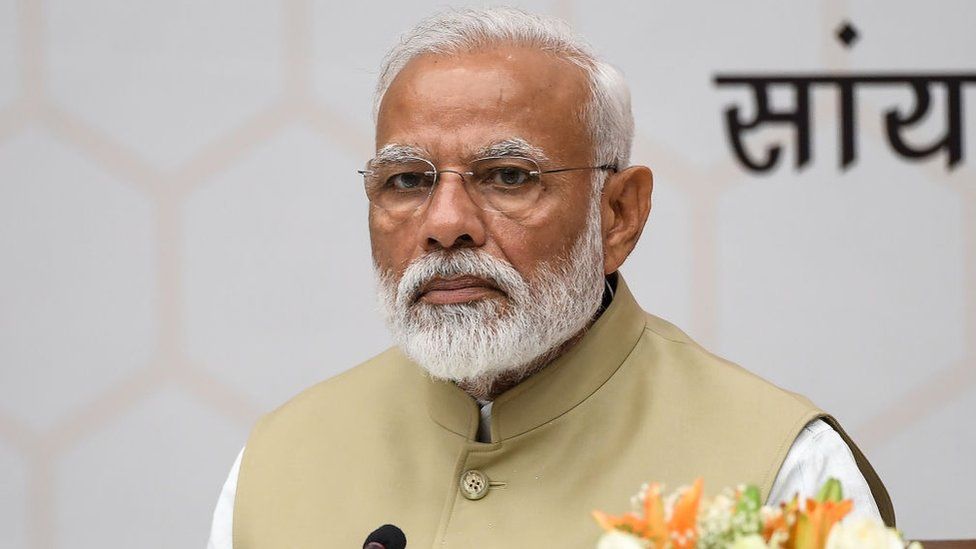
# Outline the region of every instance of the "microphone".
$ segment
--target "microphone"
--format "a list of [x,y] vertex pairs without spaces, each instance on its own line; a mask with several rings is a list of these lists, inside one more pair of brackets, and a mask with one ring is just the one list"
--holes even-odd
[[391,524],[385,524],[372,532],[366,539],[363,545],[363,549],[405,549],[406,545],[406,537],[402,530],[396,526]]

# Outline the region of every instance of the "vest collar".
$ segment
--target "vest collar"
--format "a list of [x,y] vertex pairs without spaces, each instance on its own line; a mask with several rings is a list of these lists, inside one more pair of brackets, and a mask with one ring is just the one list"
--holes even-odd
[[[644,328],[645,316],[622,278],[618,274],[618,281],[613,301],[583,337],[568,351],[545,368],[496,398],[492,408],[491,437],[494,443],[518,436],[557,418],[585,400],[610,378],[634,348]],[[476,401],[451,382],[437,381],[425,376],[427,407],[431,418],[441,426],[470,440],[475,440],[479,419],[479,408]]]

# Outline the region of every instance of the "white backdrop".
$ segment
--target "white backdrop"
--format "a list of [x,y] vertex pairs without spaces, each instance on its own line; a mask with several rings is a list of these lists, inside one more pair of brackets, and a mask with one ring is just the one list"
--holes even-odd
[[[422,2],[216,1],[0,0],[0,546],[5,548],[202,547],[219,488],[254,419],[310,383],[346,369],[387,346],[388,338],[373,305],[364,195],[355,171],[371,153],[370,97],[380,59],[395,37],[437,6]],[[942,156],[914,164],[894,154],[884,136],[880,113],[894,106],[909,110],[915,97],[905,88],[878,88],[859,94],[859,161],[845,171],[838,167],[836,98],[829,90],[814,93],[814,161],[797,172],[789,149],[777,170],[759,177],[740,168],[726,141],[722,111],[737,102],[749,109],[748,94],[712,84],[718,72],[976,70],[976,3],[965,0],[937,2],[770,1],[526,2],[525,7],[567,18],[626,74],[632,86],[638,134],[633,159],[655,170],[654,210],[643,240],[623,270],[645,309],[672,320],[710,348],[783,386],[803,392],[847,425],[887,482],[903,529],[912,537],[976,537],[976,436],[976,100],[976,86],[965,87],[965,159],[951,172]],[[939,133],[944,99],[936,89],[932,116],[915,135],[920,142]],[[845,20],[857,27],[860,39],[847,48],[834,35]],[[790,137],[774,130],[758,139]]]

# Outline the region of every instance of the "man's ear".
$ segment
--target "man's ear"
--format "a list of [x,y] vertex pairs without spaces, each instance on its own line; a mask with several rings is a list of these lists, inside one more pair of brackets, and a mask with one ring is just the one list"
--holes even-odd
[[617,271],[634,248],[643,230],[651,209],[651,198],[653,187],[653,175],[649,167],[643,166],[631,166],[609,177],[605,183],[601,200],[602,232],[604,251],[604,265],[605,275]]

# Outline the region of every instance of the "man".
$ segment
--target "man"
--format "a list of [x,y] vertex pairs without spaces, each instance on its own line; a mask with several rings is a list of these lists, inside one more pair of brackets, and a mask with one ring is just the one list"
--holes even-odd
[[387,57],[377,92],[376,155],[362,171],[370,203],[369,226],[381,302],[397,347],[307,391],[260,421],[233,469],[215,513],[211,548],[355,547],[378,525],[394,522],[404,530],[411,547],[592,547],[598,533],[588,516],[591,508],[618,509],[644,481],[664,481],[675,487],[702,475],[711,489],[755,482],[771,503],[814,490],[828,476],[839,477],[861,512],[894,521],[890,501],[876,474],[834,420],[797,395],[783,391],[708,353],[671,325],[640,310],[618,271],[640,237],[651,207],[652,174],[648,167],[628,165],[633,129],[628,89],[618,71],[599,60],[563,23],[509,9],[443,13],[424,22],[403,38]]

